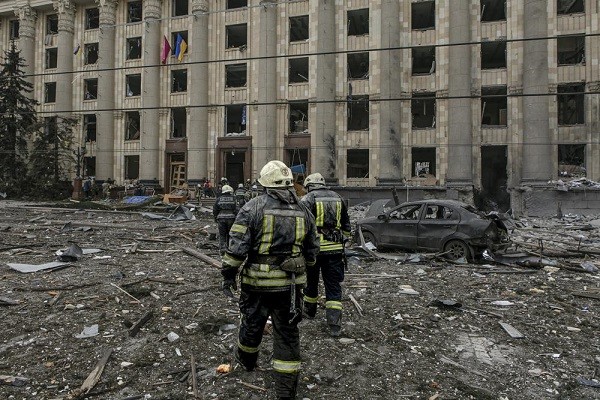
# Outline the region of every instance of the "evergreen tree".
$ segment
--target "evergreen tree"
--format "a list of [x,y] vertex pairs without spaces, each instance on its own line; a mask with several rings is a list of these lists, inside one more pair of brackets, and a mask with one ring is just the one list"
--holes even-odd
[[20,57],[20,51],[17,50],[13,41],[9,50],[5,51],[4,59],[0,71],[0,192],[6,192],[10,195],[17,196],[24,192],[27,183],[24,178],[27,171],[27,144],[32,132],[38,128],[36,112],[35,108],[37,101],[27,96],[33,91],[33,85],[24,79],[24,59]]

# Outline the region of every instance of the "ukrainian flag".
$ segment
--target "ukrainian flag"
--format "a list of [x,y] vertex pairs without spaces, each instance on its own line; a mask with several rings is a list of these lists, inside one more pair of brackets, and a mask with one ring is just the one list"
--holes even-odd
[[178,32],[176,42],[175,54],[178,60],[181,62],[185,53],[187,48],[187,44],[186,42],[181,35]]

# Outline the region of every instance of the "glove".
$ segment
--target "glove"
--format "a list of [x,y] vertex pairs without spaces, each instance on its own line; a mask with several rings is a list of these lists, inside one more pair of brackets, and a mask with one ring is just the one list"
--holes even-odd
[[233,291],[237,290],[237,284],[235,279],[224,279],[222,283],[222,290],[223,292],[227,297],[234,298]]

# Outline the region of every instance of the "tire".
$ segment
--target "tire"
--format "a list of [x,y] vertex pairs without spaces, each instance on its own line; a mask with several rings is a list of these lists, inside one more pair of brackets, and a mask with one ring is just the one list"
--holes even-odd
[[460,240],[451,240],[447,242],[444,246],[444,251],[446,258],[453,261],[457,260],[463,257],[467,260],[470,260],[470,250],[467,244]]
[[370,242],[376,247],[378,247],[378,245],[377,241],[375,237],[371,232],[363,231],[363,235],[365,243]]

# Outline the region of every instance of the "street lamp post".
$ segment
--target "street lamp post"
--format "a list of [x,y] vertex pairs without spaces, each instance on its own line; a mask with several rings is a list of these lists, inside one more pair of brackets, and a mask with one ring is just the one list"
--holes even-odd
[[82,185],[82,178],[81,174],[82,170],[83,159],[86,153],[86,149],[85,146],[81,146],[72,151],[76,158],[76,176],[74,180],[72,198],[75,200],[80,200],[83,198]]

